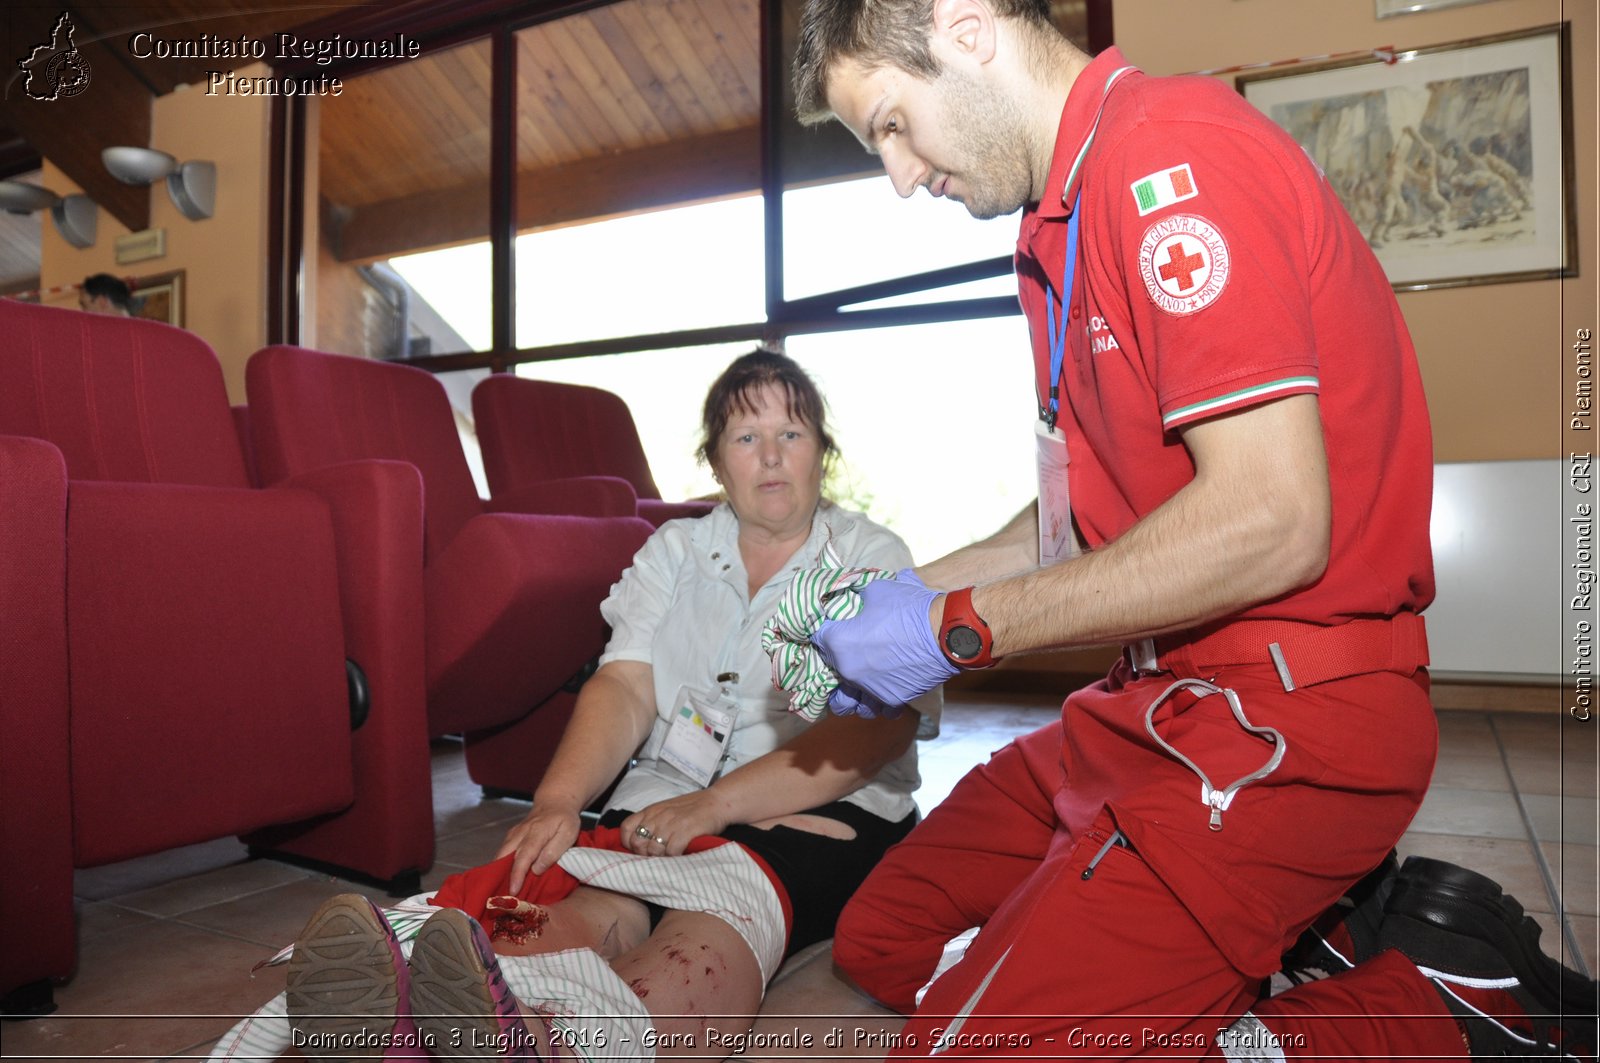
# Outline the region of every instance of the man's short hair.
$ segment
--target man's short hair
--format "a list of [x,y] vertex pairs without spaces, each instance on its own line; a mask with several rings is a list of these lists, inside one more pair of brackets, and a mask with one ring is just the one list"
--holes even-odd
[[113,305],[131,314],[133,310],[133,297],[129,286],[119,278],[107,273],[99,273],[87,277],[81,286],[84,294],[90,298],[104,297]]
[[[801,14],[798,44],[792,70],[797,114],[802,124],[815,125],[833,116],[827,102],[827,79],[838,63],[853,59],[871,68],[896,67],[924,79],[936,78],[941,70],[929,47],[934,0],[808,0]],[[988,0],[996,15],[1050,25],[1050,0]]]

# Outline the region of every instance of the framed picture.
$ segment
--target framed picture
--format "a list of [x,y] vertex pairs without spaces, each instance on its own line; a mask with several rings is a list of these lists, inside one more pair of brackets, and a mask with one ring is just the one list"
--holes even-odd
[[1374,0],[1376,17],[1380,19],[1441,9],[1489,2],[1489,0]]
[[180,327],[184,327],[184,289],[185,271],[180,270],[137,279],[132,283],[134,302],[134,316],[165,323]]
[[1576,275],[1576,210],[1572,197],[1569,28],[1565,24],[1400,53],[1391,65],[1375,58],[1288,68],[1240,76],[1237,85],[1246,98],[1291,134],[1321,167],[1399,291]]

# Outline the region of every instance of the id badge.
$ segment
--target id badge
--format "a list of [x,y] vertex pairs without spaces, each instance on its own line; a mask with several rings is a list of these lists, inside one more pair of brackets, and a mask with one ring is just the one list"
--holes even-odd
[[702,787],[708,786],[717,776],[732,733],[738,705],[729,697],[716,698],[683,687],[676,698],[673,719],[659,755],[661,759]]
[[1045,566],[1076,556],[1078,550],[1072,522],[1068,475],[1069,457],[1065,438],[1059,428],[1047,426],[1043,421],[1036,421],[1038,491],[1039,550],[1040,565]]

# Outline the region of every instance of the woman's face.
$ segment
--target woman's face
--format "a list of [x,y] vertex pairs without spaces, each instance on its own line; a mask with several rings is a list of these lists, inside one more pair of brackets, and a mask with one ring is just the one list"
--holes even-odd
[[755,412],[733,411],[716,448],[714,469],[743,528],[764,531],[776,536],[789,536],[809,530],[812,515],[819,502],[822,473],[822,456],[816,433],[809,424],[789,418],[785,391],[779,384],[768,384],[755,394]]

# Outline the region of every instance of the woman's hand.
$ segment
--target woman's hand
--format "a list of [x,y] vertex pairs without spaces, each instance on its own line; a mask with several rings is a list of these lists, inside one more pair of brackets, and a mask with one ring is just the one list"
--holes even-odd
[[625,819],[621,826],[623,843],[633,852],[643,855],[681,855],[691,841],[700,836],[718,834],[733,821],[733,815],[714,788],[693,792],[650,805]]
[[524,819],[510,829],[496,854],[495,860],[514,852],[509,889],[513,895],[519,892],[529,871],[536,875],[546,872],[576,840],[580,827],[579,810],[558,805],[541,805],[537,803]]

